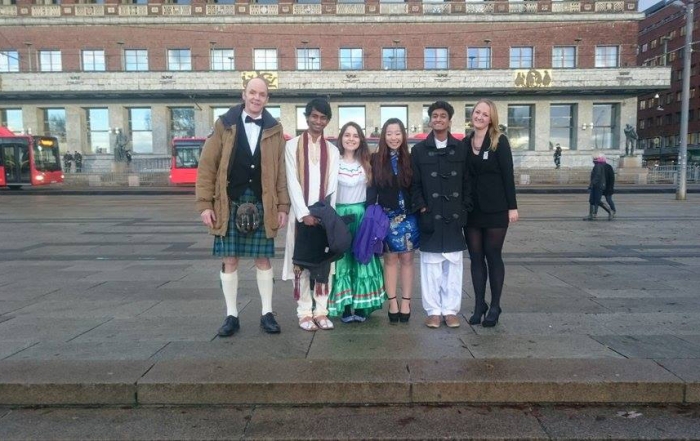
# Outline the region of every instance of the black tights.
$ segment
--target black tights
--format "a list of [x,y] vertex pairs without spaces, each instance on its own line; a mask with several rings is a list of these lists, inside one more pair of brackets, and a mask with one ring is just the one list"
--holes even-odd
[[467,245],[471,261],[471,276],[477,302],[485,300],[486,281],[488,277],[491,291],[491,308],[500,307],[500,301],[505,274],[505,270],[501,253],[507,231],[507,228],[485,228],[465,227]]

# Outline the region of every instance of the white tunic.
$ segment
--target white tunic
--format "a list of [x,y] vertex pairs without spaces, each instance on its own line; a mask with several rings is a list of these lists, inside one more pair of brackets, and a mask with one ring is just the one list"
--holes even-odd
[[[297,161],[297,151],[301,136],[298,136],[286,142],[285,153],[287,184],[291,205],[285,242],[285,250],[282,276],[283,280],[294,280],[292,257],[294,252],[296,220],[301,222],[303,217],[309,214],[309,206],[318,201],[318,191],[310,191],[308,205],[305,202],[301,185],[298,178]],[[331,206],[335,207],[338,184],[338,174],[339,152],[335,145],[327,141],[329,161],[328,170],[329,175],[326,196],[331,195]],[[314,165],[308,157],[309,189],[319,189],[321,184],[320,163]],[[309,136],[309,145],[311,151],[312,143]],[[334,264],[331,271],[333,274]]]
[[339,162],[338,183],[338,189],[337,204],[351,204],[362,203],[366,201],[367,181],[366,175],[364,169],[358,161],[347,162],[341,157]]

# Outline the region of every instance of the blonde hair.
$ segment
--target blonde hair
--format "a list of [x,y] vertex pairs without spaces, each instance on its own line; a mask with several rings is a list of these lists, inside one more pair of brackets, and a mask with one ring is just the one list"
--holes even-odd
[[488,129],[488,133],[490,140],[491,144],[488,150],[496,151],[500,137],[502,133],[499,128],[499,119],[497,109],[495,103],[489,99],[479,99],[472,109],[475,109],[479,104],[484,103],[489,107],[490,124]]

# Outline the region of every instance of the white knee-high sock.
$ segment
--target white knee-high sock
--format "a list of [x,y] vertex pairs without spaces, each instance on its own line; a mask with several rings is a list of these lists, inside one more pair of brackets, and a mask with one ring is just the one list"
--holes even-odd
[[256,268],[256,277],[262,305],[262,316],[272,311],[273,278],[273,269],[263,270]]
[[220,272],[220,277],[226,305],[227,309],[227,316],[231,316],[238,317],[237,302],[238,278],[237,269],[235,272],[229,273]]

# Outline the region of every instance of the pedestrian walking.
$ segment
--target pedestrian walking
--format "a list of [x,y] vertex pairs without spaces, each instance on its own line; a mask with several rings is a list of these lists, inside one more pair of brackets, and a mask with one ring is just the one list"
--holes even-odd
[[556,146],[553,157],[556,170],[557,169],[559,169],[561,165],[561,161],[562,151],[561,147],[559,143],[557,143]]
[[[505,267],[502,257],[502,250],[509,225],[519,220],[514,179],[512,154],[508,139],[499,129],[499,118],[496,106],[491,100],[482,99],[477,102],[472,113],[471,121],[474,129],[465,140],[468,150],[468,162],[473,184],[472,189],[473,210],[470,214],[465,231],[466,241],[470,257],[470,267],[475,300],[474,311],[468,322],[473,325],[480,324],[485,327],[493,327],[498,323],[501,312],[501,299],[505,276]],[[487,304],[485,297],[487,280],[491,290],[491,303]]]
[[300,328],[309,331],[334,329],[334,325],[328,317],[328,302],[329,286],[332,287],[332,276],[328,276],[328,286],[314,283],[312,287],[309,270],[294,265],[293,261],[296,244],[296,231],[300,225],[321,228],[319,219],[312,215],[310,209],[315,203],[328,199],[331,207],[335,207],[337,194],[339,153],[338,148],[324,138],[324,130],[332,118],[331,106],[325,99],[316,98],[308,102],[305,109],[305,115],[308,128],[300,135],[288,141],[285,148],[285,154],[287,170],[287,181],[291,206],[287,232],[282,276],[283,280],[293,280],[295,287],[295,297],[297,301],[297,313]]
[[241,258],[253,258],[255,263],[257,285],[262,305],[261,328],[268,333],[279,333],[280,329],[272,310],[273,272],[269,259],[274,256],[274,239],[279,229],[285,225],[289,209],[284,154],[285,141],[281,124],[264,108],[270,98],[267,84],[262,78],[253,78],[247,84],[242,94],[243,103],[231,108],[217,119],[214,130],[204,144],[199,163],[196,186],[196,206],[203,222],[214,237],[213,254],[223,259],[220,278],[227,311],[224,323],[218,331],[219,337],[229,337],[239,330],[237,299],[239,282],[238,265]]
[[428,316],[424,324],[430,328],[439,328],[443,319],[448,327],[460,327],[458,315],[461,309],[463,269],[463,252],[466,247],[463,232],[471,206],[469,172],[467,166],[467,152],[464,144],[450,134],[451,119],[454,114],[453,106],[444,101],[437,101],[429,106],[428,112],[431,131],[427,138],[414,146],[411,155],[413,170],[412,192],[413,198],[413,208],[420,212],[419,223],[421,239],[420,268],[421,276],[421,294],[423,306]]
[[[614,193],[615,177],[615,172],[613,168],[606,160],[605,156],[601,154],[599,157],[604,164],[605,176],[605,190],[603,191],[603,195],[605,198],[609,208],[608,215],[608,220],[613,220],[616,215],[616,207],[612,197]],[[603,206],[604,209],[607,208]]]
[[[336,264],[332,290],[328,302],[329,315],[333,317],[342,315],[341,321],[345,323],[356,322],[364,322],[373,310],[380,309],[386,298],[384,287],[382,266],[378,257],[373,256],[367,264],[359,263],[352,250],[348,250]],[[356,122],[349,122],[342,127],[338,136],[338,148],[340,153],[336,207],[337,213],[341,216],[352,216],[353,220],[347,225],[354,239],[364,216],[368,185],[371,177],[370,152],[361,127]]]
[[72,168],[73,157],[71,153],[67,151],[64,155],[63,158],[63,168],[66,173],[70,173]]
[[[413,257],[420,244],[420,236],[417,217],[412,206],[412,192],[411,185],[413,174],[408,148],[406,130],[402,121],[396,118],[390,118],[384,124],[381,130],[377,152],[371,156],[372,183],[367,193],[367,199],[370,203],[374,201],[380,205],[389,219],[389,232],[384,240],[383,268],[384,272],[384,282],[388,303],[388,317],[391,324],[406,323],[410,320],[414,270]],[[399,305],[397,294],[399,279],[401,283],[402,300]]]
[[593,221],[597,219],[598,207],[602,207],[609,215],[611,220],[611,209],[601,200],[606,188],[605,163],[605,156],[601,153],[595,153],[593,156],[593,167],[591,171],[588,191],[589,189],[589,215],[582,219],[586,221]]
[[75,163],[75,171],[76,173],[80,173],[82,172],[82,168],[83,158],[81,152],[80,154],[77,150],[75,151],[74,152],[73,156]]

